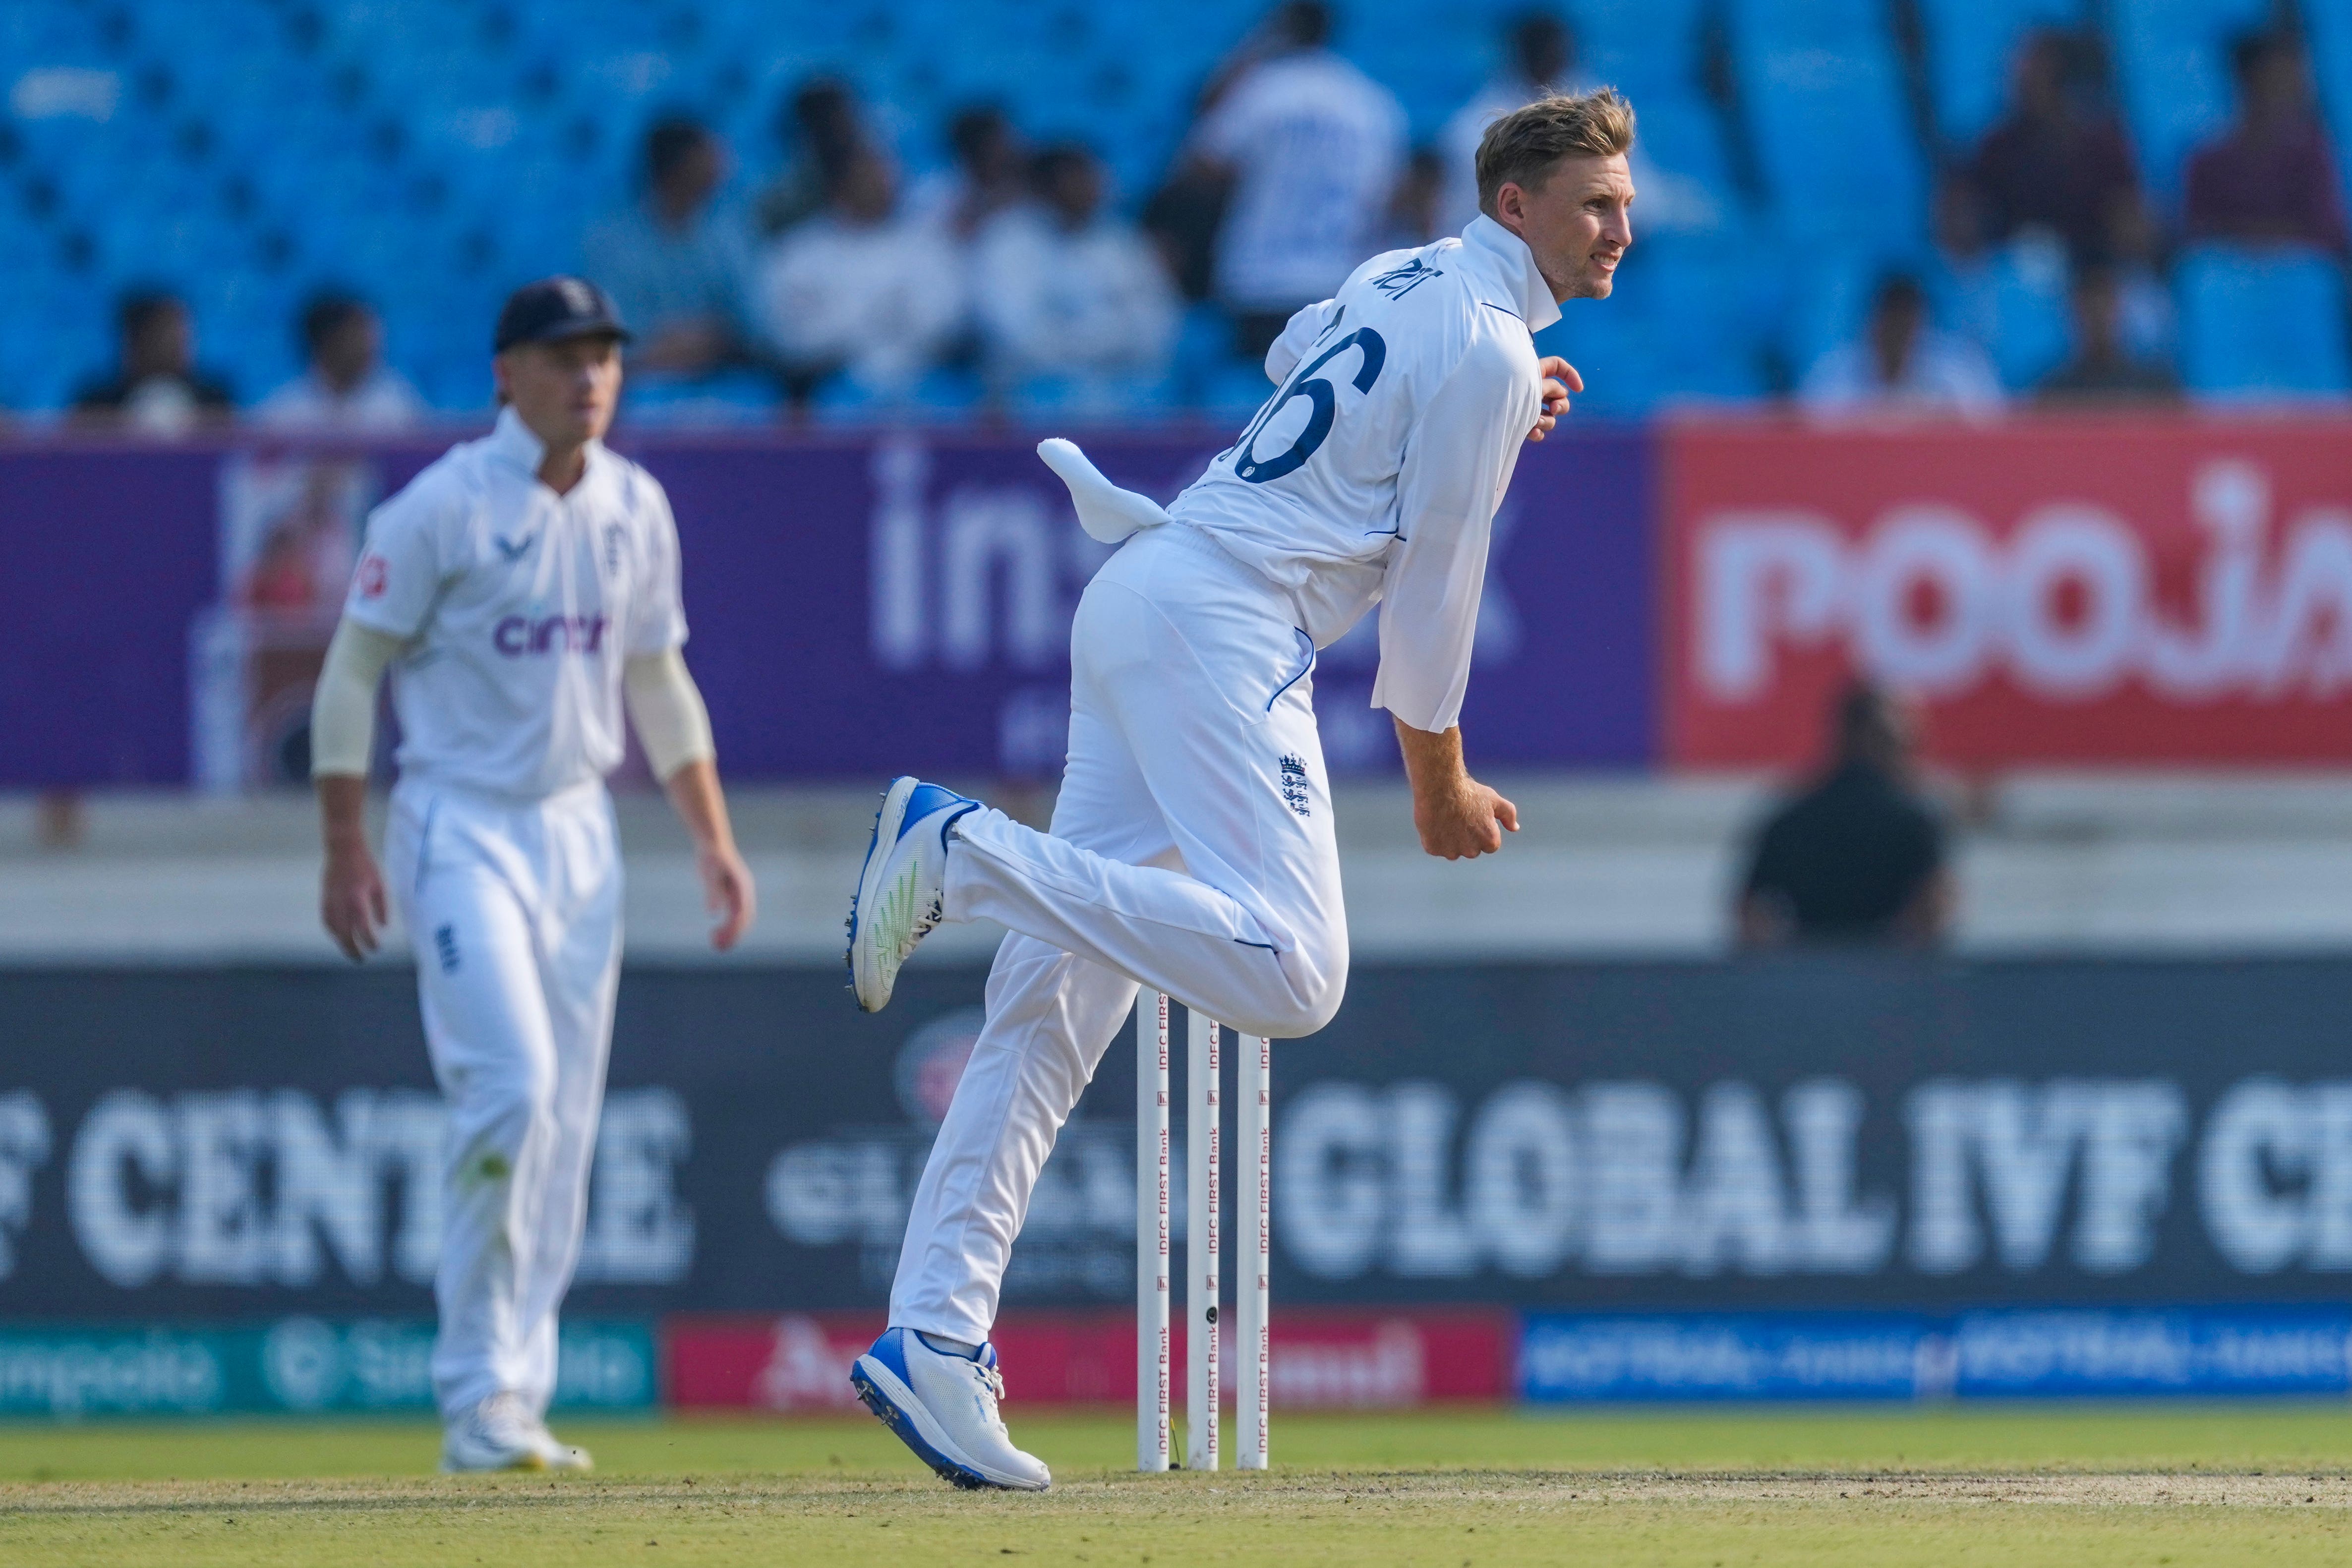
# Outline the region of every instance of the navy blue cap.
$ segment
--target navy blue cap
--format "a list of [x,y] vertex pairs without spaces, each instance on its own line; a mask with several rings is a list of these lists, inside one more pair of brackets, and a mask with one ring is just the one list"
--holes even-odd
[[494,340],[494,352],[502,352],[519,344],[553,341],[587,336],[608,336],[625,342],[631,337],[611,298],[594,284],[576,277],[559,275],[524,285],[510,295],[499,316]]

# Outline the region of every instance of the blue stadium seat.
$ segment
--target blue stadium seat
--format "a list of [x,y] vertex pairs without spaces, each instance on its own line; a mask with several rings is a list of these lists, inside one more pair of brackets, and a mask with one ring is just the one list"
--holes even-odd
[[[46,67],[103,71],[98,98],[41,119],[10,120],[0,193],[33,194],[0,215],[13,288],[0,307],[0,403],[46,407],[105,362],[110,303],[127,282],[157,277],[192,289],[208,358],[254,395],[292,365],[288,320],[308,289],[331,280],[371,295],[386,313],[393,360],[449,407],[478,409],[488,396],[481,338],[499,295],[518,279],[576,263],[579,227],[633,190],[642,126],[673,106],[705,114],[734,140],[744,194],[773,168],[775,110],[794,84],[821,68],[850,73],[911,167],[943,164],[943,110],[973,97],[1002,99],[1033,137],[1076,136],[1097,146],[1129,204],[1150,192],[1189,129],[1191,97],[1214,65],[1263,16],[1269,0],[1195,0],[1181,8],[1006,0],[11,0],[0,5],[0,87]],[[1883,0],[1560,0],[1584,40],[1583,70],[1632,93],[1655,163],[1712,193],[1729,220],[1720,236],[1645,235],[1610,308],[1575,310],[1566,329],[1599,377],[1589,412],[1637,411],[1685,397],[1752,395],[1767,345],[1800,364],[1854,329],[1869,283],[1888,258],[1926,256],[1927,167],[1905,99]],[[2169,201],[2186,149],[2228,118],[2227,39],[2266,16],[2272,0],[1920,0],[1938,136],[1964,144],[1997,113],[2020,30],[2096,9],[2114,28],[2120,85],[2155,188]],[[1525,0],[1465,0],[1439,13],[1392,0],[1343,4],[1339,46],[1400,95],[1417,137],[1432,133],[1496,66],[1500,29]],[[2179,279],[2183,308],[2209,348],[2217,330],[2254,343],[2306,294],[2333,319],[2342,305],[2309,266],[2196,257]],[[2063,298],[2008,262],[1938,290],[1953,323],[1975,322],[2013,383],[2029,380],[2052,353]],[[1223,422],[1264,399],[1259,370],[1231,360],[1227,323],[1210,311],[1189,322],[1171,394]],[[1721,116],[1699,90],[1703,35],[1721,18],[1772,209],[1759,219],[1740,211]],[[2352,5],[2303,0],[2324,102],[2352,160]],[[2331,371],[2282,361],[2254,379],[2292,390],[2328,384]],[[951,378],[924,398],[967,408],[978,391]],[[840,393],[828,417],[897,417]],[[1043,413],[1054,397],[1034,388],[1022,400]]]
[[1994,252],[1976,267],[1942,272],[1931,278],[1931,292],[1946,322],[1980,343],[1990,352],[2004,384],[2013,391],[2028,390],[2065,361],[2073,343],[2069,270],[2063,247],[2045,238],[2025,238]]
[[2352,389],[2352,366],[2343,277],[2333,258],[2307,251],[2202,245],[2183,255],[2178,268],[2184,380],[2193,392],[2205,397],[2239,401],[2290,400],[2340,395]]
[[2330,127],[2341,178],[2348,199],[2352,201],[2352,8],[2340,4],[2314,4],[2305,6],[2305,22],[2322,107]]
[[2014,53],[2021,39],[2035,27],[2048,26],[2074,26],[2084,21],[2085,0],[1919,0],[1925,49],[1938,133],[1956,149],[1972,145],[2000,117],[2008,100]]
[[1190,393],[1204,420],[1219,431],[1234,432],[1265,403],[1274,390],[1260,365],[1226,358],[1213,366],[1201,385]]
[[1925,238],[1927,183],[1921,152],[1905,107],[1885,9],[1870,0],[1731,0],[1732,46],[1743,79],[1748,128],[1759,152],[1782,231],[1800,244],[1900,245]]
[[1697,183],[1724,212],[1731,212],[1736,204],[1717,111],[1699,94],[1701,28],[1706,16],[1698,0],[1591,0],[1574,8],[1573,19],[1580,30],[1584,76],[1619,87],[1635,104],[1642,147],[1657,166],[1678,178]]
[[1028,379],[1012,390],[1006,400],[1009,412],[1030,423],[1047,422],[1076,425],[1113,423],[1129,424],[1158,423],[1173,415],[1182,405],[1171,377],[1139,379],[1125,376],[1079,378],[1055,376]]
[[776,387],[770,379],[747,371],[685,383],[673,379],[640,377],[633,379],[626,391],[623,412],[624,422],[631,426],[743,425],[773,421],[782,403]]
[[2166,210],[2177,212],[2186,160],[2196,145],[2224,128],[2234,108],[2228,52],[2231,38],[2269,20],[2270,0],[2135,0],[2109,8],[2118,86],[2147,186]]

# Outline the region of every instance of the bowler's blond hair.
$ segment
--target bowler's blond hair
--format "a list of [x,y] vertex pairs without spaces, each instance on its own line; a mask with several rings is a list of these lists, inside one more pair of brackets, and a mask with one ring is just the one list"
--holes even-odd
[[1613,88],[1604,86],[1585,94],[1549,96],[1496,119],[1486,130],[1478,147],[1475,163],[1481,212],[1493,217],[1499,191],[1505,183],[1517,183],[1528,190],[1539,190],[1557,162],[1565,158],[1596,158],[1626,153],[1635,140],[1635,114],[1629,101]]

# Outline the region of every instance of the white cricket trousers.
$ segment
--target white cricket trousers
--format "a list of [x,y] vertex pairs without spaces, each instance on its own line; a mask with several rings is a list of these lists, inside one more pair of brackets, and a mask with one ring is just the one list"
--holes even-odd
[[1087,588],[1073,624],[1072,711],[1066,770],[1049,836],[986,810],[963,816],[947,864],[946,918],[996,920],[1010,928],[987,982],[987,1018],[916,1191],[892,1296],[891,1323],[971,1343],[988,1338],[1004,1271],[1037,1177],[1066,1120],[1130,1012],[1141,982],[1244,1033],[1289,1038],[1315,1032],[1338,1010],[1349,956],[1329,792],[1310,697],[1314,649],[1283,595],[1200,532],[1171,523],[1131,538]]
[[589,783],[536,801],[488,796],[417,779],[395,788],[386,838],[386,873],[416,949],[421,1008],[430,1060],[449,1112],[443,1167],[444,1236],[436,1287],[439,1330],[431,1363],[436,1396],[446,1420],[494,1393],[513,1392],[542,1416],[555,1388],[558,1312],[577,1264],[610,1043],[620,956],[622,873],[611,802],[601,784]]

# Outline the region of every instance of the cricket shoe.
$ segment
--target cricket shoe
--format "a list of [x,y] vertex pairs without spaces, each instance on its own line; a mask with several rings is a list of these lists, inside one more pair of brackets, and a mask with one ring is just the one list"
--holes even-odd
[[509,1391],[488,1396],[446,1425],[440,1469],[446,1473],[586,1468],[586,1455],[577,1450],[581,1463],[574,1465],[558,1465],[553,1451],[562,1448],[530,1413],[520,1395]]
[[879,1012],[889,1001],[901,966],[915,947],[941,920],[950,826],[961,816],[981,808],[979,802],[908,776],[894,780],[883,798],[847,922],[847,960],[858,1005],[867,1012]]
[[534,1424],[534,1429],[547,1469],[584,1473],[593,1469],[592,1455],[583,1448],[565,1443],[554,1437],[542,1420]]
[[961,1489],[1047,1490],[1052,1479],[1046,1465],[1013,1446],[997,1408],[1004,1389],[993,1344],[982,1344],[976,1359],[932,1349],[916,1332],[893,1326],[854,1363],[850,1382],[865,1404],[938,1476]]

